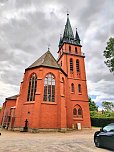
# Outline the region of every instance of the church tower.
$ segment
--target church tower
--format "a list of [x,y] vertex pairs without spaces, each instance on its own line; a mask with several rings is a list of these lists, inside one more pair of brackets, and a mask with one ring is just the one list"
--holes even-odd
[[58,63],[67,75],[67,86],[66,95],[65,100],[66,98],[67,120],[67,127],[70,128],[72,126],[76,127],[77,123],[81,123],[83,127],[90,127],[90,120],[89,107],[87,90],[86,81],[86,77],[84,59],[85,57],[81,50],[82,46],[80,43],[80,38],[77,29],[76,30],[75,37],[72,29],[69,18],[69,14],[67,14],[67,19],[64,31],[63,36],[60,37],[59,47],[58,54]]

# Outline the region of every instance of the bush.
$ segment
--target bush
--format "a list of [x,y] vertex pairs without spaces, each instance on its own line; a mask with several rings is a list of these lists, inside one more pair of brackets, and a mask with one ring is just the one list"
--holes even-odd
[[90,117],[93,118],[97,115],[97,111],[90,111]]
[[97,127],[103,127],[111,123],[114,123],[114,118],[91,118],[91,125]]
[[114,118],[114,112],[104,111],[102,112],[90,111],[90,117],[93,118]]

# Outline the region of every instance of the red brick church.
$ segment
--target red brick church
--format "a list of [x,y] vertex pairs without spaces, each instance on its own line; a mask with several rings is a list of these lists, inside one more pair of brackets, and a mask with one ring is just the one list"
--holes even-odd
[[20,130],[24,129],[30,131],[38,131],[42,129],[51,129],[60,130],[74,127],[75,129],[79,122],[83,128],[87,127],[91,127],[90,118],[88,98],[86,82],[86,77],[84,61],[84,55],[81,50],[80,38],[76,29],[75,37],[72,29],[69,18],[69,14],[67,14],[67,20],[64,31],[63,36],[60,37],[59,47],[58,52],[58,60],[55,59],[49,50],[39,58],[31,65],[27,68],[25,70],[24,76],[20,86],[20,90],[19,94],[11,97],[6,98],[1,111],[0,116],[0,123],[2,127],[14,130]]

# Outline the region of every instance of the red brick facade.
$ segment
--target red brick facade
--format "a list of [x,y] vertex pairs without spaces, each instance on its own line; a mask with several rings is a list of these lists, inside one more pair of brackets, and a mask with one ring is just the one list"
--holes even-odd
[[[25,71],[24,77],[21,83],[20,91],[19,95],[16,100],[6,100],[3,105],[1,113],[1,125],[11,128],[15,129],[22,129],[27,125],[27,129],[31,130],[36,129],[36,130],[41,129],[63,129],[75,127],[77,126],[77,123],[81,123],[82,127],[91,127],[90,120],[89,106],[86,82],[86,78],[84,60],[84,55],[81,51],[81,45],[77,43],[76,44],[65,41],[61,45],[58,52],[59,56],[58,61],[54,59],[49,51],[47,52],[40,58],[28,68]],[[8,116],[10,116],[9,122],[6,126],[4,120],[6,108],[8,111]],[[48,74],[53,77],[54,85],[49,78],[48,81],[46,78]],[[33,84],[31,93],[30,90],[29,83],[30,79]],[[30,77],[34,74],[37,78],[32,81]],[[34,97],[33,101],[30,94],[30,102],[27,98],[29,97],[29,92]],[[27,124],[24,123],[27,119]],[[36,86],[35,91],[33,88]],[[47,83],[45,87],[45,83]]]
[[16,98],[6,98],[6,100],[3,104],[2,109],[0,115],[0,124],[1,124],[3,128],[9,128],[7,127],[13,128],[14,126],[13,125],[15,117],[15,109],[17,96],[14,97]]

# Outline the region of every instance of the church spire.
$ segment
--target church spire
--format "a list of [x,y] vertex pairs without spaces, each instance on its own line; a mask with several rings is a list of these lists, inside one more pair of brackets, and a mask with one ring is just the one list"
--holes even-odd
[[65,26],[64,32],[63,36],[60,36],[59,47],[60,49],[61,47],[63,44],[63,43],[67,43],[75,45],[81,46],[80,43],[80,38],[78,34],[77,29],[76,30],[76,34],[74,39],[74,36],[73,31],[71,26],[69,17],[69,13],[67,13],[67,20]]
[[65,40],[73,40],[74,38],[73,32],[70,22],[69,18],[69,14],[67,12],[67,20],[64,31],[63,38]]
[[60,34],[60,38],[59,45],[60,47],[63,41],[62,34]]
[[75,40],[79,45],[80,43],[80,39],[79,35],[77,31],[77,27],[76,30]]

